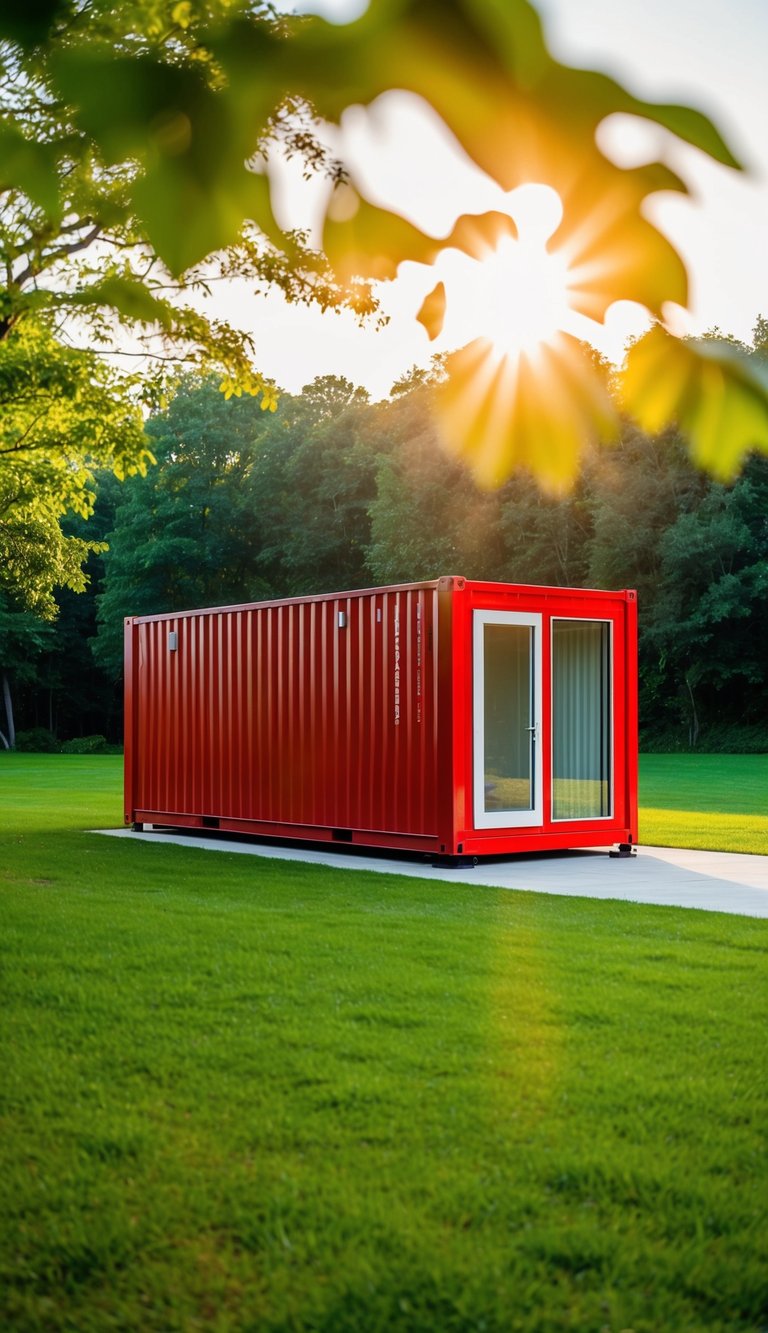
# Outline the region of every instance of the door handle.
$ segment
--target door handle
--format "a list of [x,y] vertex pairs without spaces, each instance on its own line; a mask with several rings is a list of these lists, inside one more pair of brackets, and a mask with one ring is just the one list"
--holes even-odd
[[537,725],[533,725],[525,728],[524,729],[533,734],[534,739],[537,729]]

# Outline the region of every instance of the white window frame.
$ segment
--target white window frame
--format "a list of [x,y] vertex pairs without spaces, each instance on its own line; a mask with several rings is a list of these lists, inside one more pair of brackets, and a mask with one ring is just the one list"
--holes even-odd
[[[551,822],[563,824],[600,823],[611,822],[614,817],[616,756],[616,733],[614,707],[614,682],[615,662],[614,658],[615,624],[613,618],[593,616],[568,616],[552,613],[550,620],[550,697],[551,734],[549,739],[550,747],[550,796]],[[555,775],[554,771],[555,709],[554,628],[556,621],[568,621],[580,623],[605,624],[609,625],[609,709],[610,743],[609,814],[598,816],[582,816],[575,818],[556,818],[554,812],[554,789]]]
[[[524,827],[541,827],[543,823],[543,792],[542,681],[542,613],[487,611],[474,610],[473,615],[473,781],[474,827],[478,829]],[[532,753],[534,774],[533,791],[533,809],[519,811],[490,811],[485,811],[484,683],[484,631],[486,625],[515,625],[528,627],[533,630],[532,670],[534,743]]]

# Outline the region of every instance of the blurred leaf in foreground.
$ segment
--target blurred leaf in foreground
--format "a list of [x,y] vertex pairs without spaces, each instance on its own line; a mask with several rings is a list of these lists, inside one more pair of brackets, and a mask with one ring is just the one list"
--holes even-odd
[[[596,131],[609,115],[624,114],[651,121],[728,168],[740,165],[714,124],[692,107],[645,101],[602,72],[569,68],[550,56],[536,10],[523,0],[373,0],[363,15],[350,25],[332,25],[319,18],[304,19],[288,37],[274,30],[229,29],[215,49],[233,85],[244,83],[259,68],[259,96],[264,104],[289,90],[312,101],[320,115],[334,121],[350,103],[369,105],[390,88],[404,89],[424,99],[437,112],[460,148],[506,192],[531,182],[552,186],[562,201],[564,218],[548,244],[566,260],[571,310],[599,321],[619,299],[641,303],[659,321],[666,303],[688,304],[688,277],[680,254],[645,214],[646,199],[661,191],[687,192],[686,182],[663,161],[625,170],[607,158],[598,146]],[[473,462],[484,485],[523,462],[549,486],[565,484],[574,475],[580,448],[587,440],[610,435],[604,394],[595,390],[589,358],[575,357],[565,335],[514,367],[507,356],[504,370],[482,339],[448,360],[455,412],[440,414],[452,446]],[[364,185],[352,173],[345,197],[355,202],[347,217],[337,217],[331,200],[323,238],[328,253],[345,276],[392,277],[403,260],[432,264],[456,239],[430,237],[412,223],[364,198]],[[698,459],[727,473],[744,447],[746,406],[733,422],[726,415],[716,431],[723,462],[715,461],[712,445],[704,443],[705,423],[714,406],[710,374],[686,379],[689,397],[677,416],[693,424]],[[417,315],[431,338],[439,335],[452,301],[450,286],[438,281]],[[626,400],[641,408],[647,382]],[[745,370],[756,403],[764,391]],[[666,377],[672,386],[684,383],[680,374]]]
[[747,357],[729,342],[714,339],[678,340],[659,327],[655,327],[629,350],[623,382],[625,408],[650,435],[674,423],[687,436],[694,460],[721,480],[733,480],[747,453],[754,449],[768,453],[768,366],[757,357]]

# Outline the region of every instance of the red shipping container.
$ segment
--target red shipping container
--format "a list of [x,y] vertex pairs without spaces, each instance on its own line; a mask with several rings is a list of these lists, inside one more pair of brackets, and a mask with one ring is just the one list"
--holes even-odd
[[431,582],[125,620],[125,816],[127,824],[217,829],[246,834],[418,851],[437,856],[475,856],[620,843],[625,850],[637,839],[637,732],[636,593],[613,592],[500,584],[447,577]]

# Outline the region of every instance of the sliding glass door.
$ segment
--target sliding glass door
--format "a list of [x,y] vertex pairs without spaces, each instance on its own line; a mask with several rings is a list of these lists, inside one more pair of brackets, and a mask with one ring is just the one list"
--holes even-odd
[[542,817],[541,740],[541,615],[478,611],[474,613],[474,827],[509,827],[541,824]]

